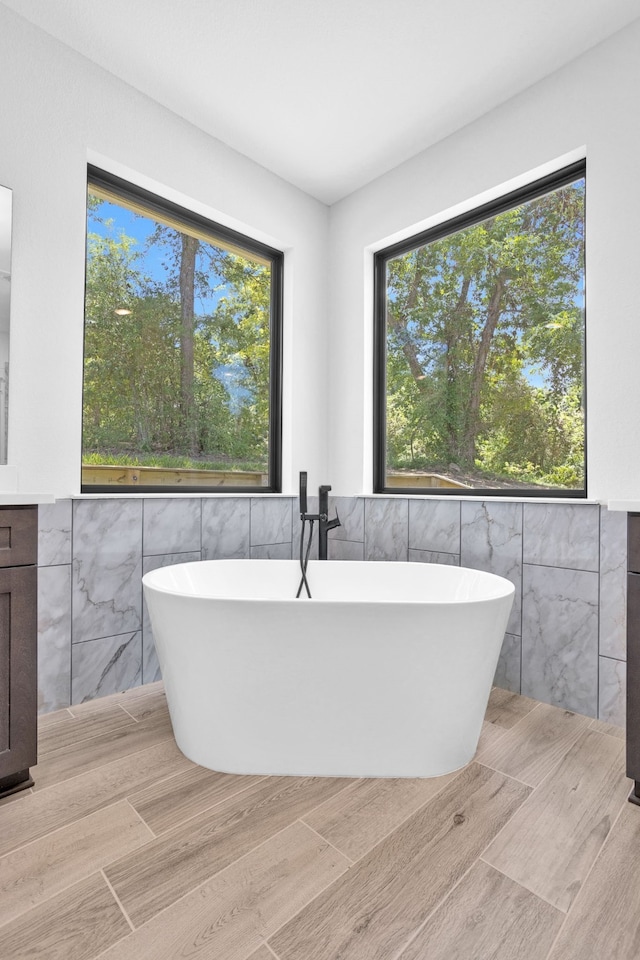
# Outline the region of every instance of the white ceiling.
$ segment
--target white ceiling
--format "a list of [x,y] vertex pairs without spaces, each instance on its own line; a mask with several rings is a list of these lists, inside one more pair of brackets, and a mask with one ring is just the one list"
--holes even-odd
[[332,203],[513,96],[640,16],[640,0],[2,0],[3,4],[180,115],[325,203]]

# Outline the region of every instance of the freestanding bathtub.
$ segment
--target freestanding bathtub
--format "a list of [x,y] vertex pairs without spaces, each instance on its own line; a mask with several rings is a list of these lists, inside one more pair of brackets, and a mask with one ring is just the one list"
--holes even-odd
[[216,560],[189,563],[157,569],[145,575],[143,582],[175,737],[180,750],[197,764],[220,771],[243,774],[373,777],[434,777],[457,769],[473,759],[513,599],[514,585],[499,576],[471,569],[423,563],[312,561],[306,571],[313,598],[295,599],[301,571],[296,560]]

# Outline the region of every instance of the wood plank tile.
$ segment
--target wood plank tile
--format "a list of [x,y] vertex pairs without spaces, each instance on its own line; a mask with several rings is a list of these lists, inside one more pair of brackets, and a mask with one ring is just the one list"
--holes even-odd
[[137,848],[151,839],[153,835],[126,801],[120,801],[17,850],[0,858],[0,924],[5,923],[36,905],[102,868],[104,864]]
[[525,697],[500,688],[494,687],[491,692],[484,722],[495,724],[504,729],[509,729],[517,723],[537,705],[537,701]]
[[50,751],[31,771],[36,787],[42,789],[140,751],[173,737],[173,732],[168,719],[163,716],[156,720],[150,719],[143,723],[133,722],[120,728],[96,735],[88,740],[84,740]]
[[44,790],[38,790],[28,795],[17,795],[12,804],[3,809],[0,819],[0,856],[123,798],[135,787],[140,788],[164,777],[170,777],[195,765],[183,756],[172,739],[155,746]]
[[352,860],[359,859],[410,815],[442,790],[459,773],[453,773],[438,778],[420,779],[368,779],[360,780],[327,801],[302,819]]
[[39,734],[50,727],[60,723],[65,723],[73,719],[73,716],[68,708],[65,708],[60,710],[49,713],[39,714],[37,721]]
[[255,952],[251,954],[248,960],[274,960],[275,955],[272,952],[266,945],[262,945]]
[[149,844],[143,852],[130,854],[109,866],[105,872],[134,925],[138,926],[213,875],[348,785],[351,781],[340,778],[294,778],[282,777],[262,780],[235,796],[187,822]]
[[591,957],[601,960],[636,960],[640,954],[640,885],[638,881],[638,852],[640,848],[640,809],[632,804],[624,804],[620,816],[614,825],[590,874],[574,903],[559,937],[548,960],[584,960]]
[[418,929],[438,903],[470,867],[484,848],[505,824],[529,794],[530,788],[472,762],[437,797],[414,814],[269,940],[269,944],[282,960],[387,960],[395,955]]
[[[301,823],[295,823],[167,909],[107,952],[101,960],[174,960],[179,957],[189,957],[195,960],[243,960],[271,934],[348,868],[348,861]],[[268,950],[268,960],[274,960]]]
[[68,746],[100,735],[104,735],[128,727],[132,727],[137,721],[116,703],[98,712],[76,718],[69,717],[70,723],[60,723],[38,730],[38,756],[40,761],[52,753],[64,751]]
[[74,705],[68,708],[71,713],[78,718],[98,712],[107,707],[117,704],[122,704],[126,705],[128,701],[136,700],[149,695],[155,694],[164,690],[164,686],[161,680],[150,684],[137,686],[126,691],[97,698]]
[[85,960],[89,960],[129,933],[130,928],[101,874],[96,874],[38,906],[0,929],[2,960]]
[[563,911],[569,910],[627,795],[629,787],[624,775],[624,742],[587,729],[566,755],[561,765],[546,778],[483,854],[484,860]]
[[583,731],[589,727],[592,719],[541,702],[517,724],[511,728],[494,744],[477,754],[476,760],[535,787],[554,769]]
[[495,743],[505,735],[506,729],[490,722],[483,721],[482,727],[477,749],[476,756],[483,750]]
[[165,695],[163,689],[153,693],[149,693],[143,697],[135,698],[120,703],[121,708],[125,710],[136,720],[140,722],[152,719],[155,720],[162,718],[169,719],[169,714]]
[[490,958],[496,960],[545,960],[566,915],[481,861],[474,865],[461,882],[427,922],[418,935],[401,954],[399,960],[467,960],[471,958]]
[[620,727],[594,718],[591,722],[591,729],[601,733],[616,737],[618,739],[625,739],[626,735],[625,727]]
[[202,767],[196,766],[180,775],[153,785],[128,797],[129,801],[155,834],[163,833],[220,802],[246,789],[264,778],[260,776],[246,775],[242,776],[212,771]]
[[149,695],[164,691],[164,682],[161,680],[150,683],[144,684],[137,687],[131,688],[121,693],[115,695],[124,703],[131,700],[136,700]]

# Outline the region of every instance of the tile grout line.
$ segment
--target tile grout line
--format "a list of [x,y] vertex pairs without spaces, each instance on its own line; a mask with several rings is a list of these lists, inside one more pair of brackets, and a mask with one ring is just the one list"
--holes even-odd
[[[476,761],[472,760],[462,768],[456,771],[452,771],[453,774],[452,779],[441,785],[437,792],[432,795],[420,804],[409,813],[405,817],[386,833],[382,836],[368,849],[359,857],[352,861],[353,865],[358,864],[380,844],[398,830],[409,820],[426,806],[439,797],[443,790],[456,780],[458,777]],[[443,774],[444,778],[451,774]],[[306,816],[313,811],[308,811]]]
[[[162,744],[175,739],[172,733],[171,734],[155,743],[132,752],[123,754],[115,759],[83,771],[65,779],[57,781],[39,789],[35,795],[38,796],[44,794],[47,790],[58,787],[62,784],[70,783],[78,778],[94,772],[110,765],[120,762],[125,759],[129,759],[137,755]],[[131,729],[134,729],[132,725]]]
[[566,919],[568,912],[559,907],[544,896],[531,889],[519,880],[512,876],[503,867],[499,868],[489,861],[484,855],[488,849],[489,845],[484,850],[478,859],[488,866],[500,873],[510,881],[547,904],[560,913]]
[[54,836],[63,830],[81,823],[85,820],[94,815],[120,803],[127,802],[125,798],[120,798],[82,816],[78,817],[51,830],[46,833],[36,837],[8,850],[4,853],[0,855],[0,867],[5,858],[12,855],[17,852],[22,851],[26,848],[34,844]]
[[[114,895],[118,899],[104,873],[104,867],[115,861],[109,861],[97,869],[93,867],[81,877],[75,879],[58,890],[47,895],[36,903],[29,906],[24,910],[4,921],[0,921],[0,930],[9,924],[28,915],[31,911],[37,909],[81,883],[86,881],[96,873],[102,873]],[[100,809],[61,826],[44,835],[15,848],[0,856],[0,867],[4,858],[22,851],[33,844],[53,836],[62,830],[80,823],[96,813],[107,809],[120,803],[127,803],[126,799],[121,799]],[[138,847],[133,849],[142,849],[147,843],[143,843]],[[145,827],[149,829],[147,824],[143,822]],[[132,923],[127,916],[128,923]],[[151,839],[156,838],[152,835]]]
[[[594,731],[619,740],[625,739],[625,729],[612,724],[607,724],[607,721],[603,721],[597,718],[591,718],[591,723],[587,729],[594,729]],[[622,738],[615,733],[610,733],[608,730],[596,729],[594,725],[598,723],[608,725],[617,730],[622,730],[624,735]],[[618,661],[622,663],[626,661]]]
[[[115,900],[133,933],[136,929],[115,890],[106,876],[103,868],[99,871],[102,877]],[[125,937],[120,939],[126,939]]]
[[[151,835],[149,842],[153,840],[158,838],[158,836],[149,825],[131,802],[128,797],[124,797],[124,802],[128,805],[135,815],[144,826],[148,830]],[[119,857],[115,859],[121,859]],[[114,861],[108,861],[110,863]],[[105,866],[103,863],[103,867]]]
[[349,861],[350,866],[356,862],[340,849],[326,837],[314,828],[301,817],[296,821],[299,822],[311,831],[321,840],[336,851],[341,857]]
[[[164,839],[169,836],[174,829],[180,829],[198,817],[211,812],[218,806],[237,797],[252,787],[265,780],[269,779],[267,775],[259,777],[255,782],[239,788],[237,791],[214,802],[210,805],[195,813],[190,815],[183,820],[177,822],[169,828],[159,833],[154,835],[156,839]],[[135,797],[135,792],[124,798],[133,806],[129,797]],[[144,819],[140,813],[136,810],[141,819]],[[155,782],[149,786],[156,786]],[[176,777],[181,776],[178,773]],[[164,778],[168,780],[173,778]],[[159,783],[165,781],[157,781]]]
[[[578,730],[574,738],[569,742],[565,751],[559,759],[540,780],[537,784],[529,783],[503,771],[496,767],[493,767],[488,763],[480,758],[476,761],[493,770],[518,781],[531,788],[532,792],[538,789],[558,767],[565,760],[567,755],[580,740],[591,728],[591,724],[588,725],[582,729]],[[582,715],[576,714],[576,716],[584,716]],[[483,752],[488,752],[489,748]],[[619,739],[615,737],[611,739]],[[591,731],[597,733],[598,731]]]
[[602,854],[615,826],[622,815],[625,805],[628,801],[625,799],[622,803],[618,812],[611,825],[611,827],[591,865],[588,870],[577,894],[565,914],[564,919],[547,955],[546,960],[552,956],[556,944],[576,904],[580,899],[587,884],[589,878]]
[[[64,751],[68,749],[97,738],[104,734],[104,729],[97,729],[94,733],[90,733],[85,736],[81,736],[62,746],[54,744],[40,752],[39,753],[39,762],[50,759],[51,755],[60,750]],[[139,722],[126,711],[123,712],[135,723]],[[134,723],[122,727],[119,729],[134,729]],[[114,733],[117,731],[111,731]]]
[[[74,719],[82,719],[82,711],[85,706],[90,705],[94,706],[99,705],[106,710],[109,706],[122,705],[123,702],[135,701],[147,698],[155,694],[164,692],[164,686],[162,681],[153,681],[152,683],[139,685],[140,686],[130,688],[122,693],[108,694],[103,697],[98,697],[66,708]],[[152,686],[157,689],[151,690],[147,690],[144,688]],[[80,711],[80,716],[72,712],[75,711]],[[134,695],[134,691],[141,691]],[[118,636],[123,636],[127,634],[119,634]],[[47,713],[41,716],[47,716]]]
[[[192,895],[198,890],[204,887],[213,880],[219,877],[275,838],[279,836],[296,824],[299,819],[290,822],[285,826],[251,848],[221,869],[216,871],[182,894],[175,900],[163,907],[137,927],[132,929],[141,929],[154,922],[160,916],[188,897]],[[321,893],[338,878],[334,878],[331,882],[318,893]],[[347,866],[343,873],[350,868]],[[285,923],[292,919],[291,917]],[[159,839],[163,839],[162,835]],[[137,849],[144,849],[142,847]]]
[[[440,899],[430,912],[413,932],[409,938],[399,950],[390,960],[401,960],[402,955],[417,937],[439,909],[443,906],[474,868],[481,861],[485,863],[480,854],[461,875],[458,879],[447,891]],[[496,869],[493,865],[487,864],[492,869]]]
[[[360,777],[356,778],[334,778],[337,779],[345,779],[345,785],[336,790],[335,794],[310,808],[300,815],[299,820],[303,816],[309,816],[317,810],[321,808],[326,803],[338,796],[348,791],[364,778]],[[315,778],[311,777],[307,779],[328,779],[326,778]]]
[[268,942],[268,941],[264,940],[262,945],[269,950],[269,951],[275,959],[276,960],[280,960],[280,959]]
[[121,703],[117,705],[123,710],[125,714],[132,718],[135,723],[140,723],[141,721],[130,713],[122,703]]
[[513,780],[531,790],[531,792],[536,789],[536,785],[530,783],[505,772],[497,767],[493,766],[485,761],[478,758],[475,762],[494,772]]

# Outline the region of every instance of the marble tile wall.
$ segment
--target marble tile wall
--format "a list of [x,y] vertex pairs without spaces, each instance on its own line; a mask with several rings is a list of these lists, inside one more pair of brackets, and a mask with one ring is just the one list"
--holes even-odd
[[[337,511],[342,525],[330,533],[329,557],[347,560],[406,560],[464,565],[497,573],[515,582],[516,597],[496,674],[497,685],[570,709],[621,724],[624,718],[626,583],[626,516],[594,505],[385,497],[330,498],[331,516]],[[163,565],[200,559],[298,557],[300,537],[297,499],[285,497],[226,497],[213,498],[134,498],[63,501],[40,507],[39,569],[39,705],[42,713],[160,678],[151,627],[141,594],[140,575]],[[317,556],[317,537],[311,555]]]
[[224,558],[292,558],[292,498],[272,497],[166,498],[113,498],[59,501],[39,508],[39,649],[39,711],[47,712],[157,680],[160,676],[151,627],[142,594],[141,575],[157,567],[194,560]]
[[545,503],[380,497],[355,499],[350,502],[337,497],[333,502],[343,519],[343,528],[331,534],[330,558],[383,559],[458,564],[497,573],[510,579],[516,587],[515,599],[495,678],[496,685],[563,707],[618,724],[624,724],[626,652],[626,515],[592,504]]

